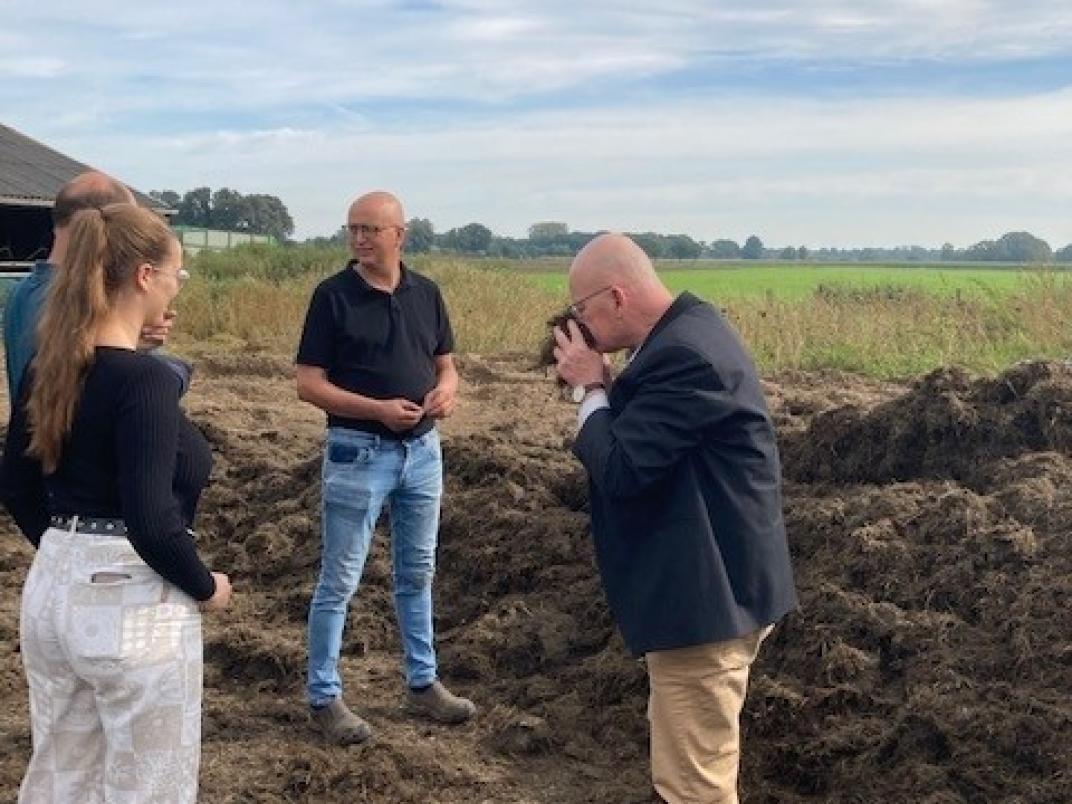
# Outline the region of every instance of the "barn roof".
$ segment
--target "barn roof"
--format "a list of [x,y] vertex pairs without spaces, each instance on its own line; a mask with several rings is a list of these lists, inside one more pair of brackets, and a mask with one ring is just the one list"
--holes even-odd
[[[57,194],[64,185],[77,175],[95,168],[71,158],[7,126],[0,124],[0,205],[51,207]],[[165,211],[166,207],[148,196],[130,187],[140,205]]]

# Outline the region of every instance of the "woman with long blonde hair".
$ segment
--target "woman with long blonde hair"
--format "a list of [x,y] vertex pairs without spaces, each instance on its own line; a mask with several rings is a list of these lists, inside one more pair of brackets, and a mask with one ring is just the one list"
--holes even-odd
[[37,551],[23,590],[20,625],[21,648],[29,686],[33,752],[20,791],[20,803],[126,801],[195,802],[199,761],[202,670],[201,611],[226,608],[232,591],[226,574],[210,572],[199,557],[189,528],[212,464],[208,443],[179,409],[180,382],[163,362],[136,349],[143,327],[164,317],[187,275],[181,265],[182,249],[165,222],[152,212],[126,203],[80,212],[73,221],[66,258],[51,285],[38,330],[38,349],[11,417],[0,473],[0,498]]

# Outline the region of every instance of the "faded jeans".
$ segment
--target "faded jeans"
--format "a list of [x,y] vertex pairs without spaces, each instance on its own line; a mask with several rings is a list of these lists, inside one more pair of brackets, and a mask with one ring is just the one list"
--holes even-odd
[[321,571],[309,611],[309,655],[307,696],[310,705],[320,706],[342,696],[342,686],[338,666],[349,601],[358,587],[379,514],[385,502],[389,505],[395,604],[404,655],[404,672],[407,685],[418,687],[433,683],[437,675],[432,612],[432,585],[443,482],[440,441],[436,429],[412,440],[396,440],[345,428],[329,428],[322,470]]

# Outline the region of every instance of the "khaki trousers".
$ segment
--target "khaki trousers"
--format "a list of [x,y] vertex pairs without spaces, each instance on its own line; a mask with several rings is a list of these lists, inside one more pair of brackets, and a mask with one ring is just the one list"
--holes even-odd
[[201,615],[194,600],[159,576],[139,558],[125,537],[77,533],[51,528],[45,532],[23,589],[19,637],[29,688],[33,752],[19,793],[19,804],[190,804],[196,800],[200,747],[202,672]]
[[744,703],[749,672],[761,643],[774,626],[767,626],[755,632],[732,640],[646,654],[650,685],[648,715],[650,723],[652,780],[656,791],[668,804],[736,804],[740,743],[739,717]]

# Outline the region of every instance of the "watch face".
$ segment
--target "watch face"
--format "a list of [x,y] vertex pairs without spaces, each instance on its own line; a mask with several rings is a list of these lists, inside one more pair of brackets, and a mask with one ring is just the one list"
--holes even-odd
[[579,385],[572,388],[572,398],[574,402],[579,404],[585,399],[586,391],[583,385]]

